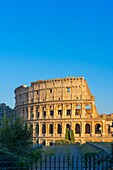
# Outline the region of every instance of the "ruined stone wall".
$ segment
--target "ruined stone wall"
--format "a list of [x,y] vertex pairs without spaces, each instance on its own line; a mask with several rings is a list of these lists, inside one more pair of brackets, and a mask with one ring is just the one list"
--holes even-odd
[[[106,117],[102,117],[98,115],[97,110],[95,104],[95,98],[90,91],[87,83],[83,77],[75,78],[77,77],[68,77],[64,78],[60,78],[48,80],[39,80],[30,84],[32,85],[28,87],[24,85],[19,87],[15,89],[15,97],[16,101],[15,104],[15,108],[19,111],[22,116],[28,120],[29,124],[33,124],[33,132],[34,138],[38,138],[40,143],[44,142],[48,145],[56,140],[64,139],[67,125],[74,131],[76,142],[82,142],[100,140],[106,140],[102,138],[107,138],[109,134],[106,123]],[[107,124],[111,124],[111,121],[107,121]],[[57,129],[61,129],[61,131]]]

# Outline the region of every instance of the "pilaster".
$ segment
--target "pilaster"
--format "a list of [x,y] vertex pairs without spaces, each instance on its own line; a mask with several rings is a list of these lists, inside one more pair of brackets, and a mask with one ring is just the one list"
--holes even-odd
[[95,134],[95,125],[94,121],[92,121],[91,128],[91,136],[94,136]]
[[31,114],[30,112],[31,110],[29,106],[28,105],[28,120],[32,119],[31,118]]
[[85,133],[85,123],[83,122],[82,121],[80,125],[81,131],[81,137],[84,137]]

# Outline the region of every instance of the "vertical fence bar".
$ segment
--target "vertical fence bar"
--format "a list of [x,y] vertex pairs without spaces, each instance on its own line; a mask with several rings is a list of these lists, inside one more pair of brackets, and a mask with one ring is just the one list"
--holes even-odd
[[102,170],[103,170],[103,160],[104,162],[103,157],[103,153],[102,156]]
[[83,165],[82,167],[83,163],[83,157],[81,155],[81,170],[83,170]]
[[108,157],[106,155],[106,168],[107,170],[108,162]]
[[94,154],[93,161],[93,170],[95,170],[96,160],[95,161],[95,156]]
[[49,159],[50,157],[49,166],[50,170],[51,170],[51,154],[50,156]]
[[36,170],[38,169],[37,164],[38,162],[36,157]]
[[78,154],[77,156],[77,170],[78,170]]
[[68,156],[68,170],[69,170],[69,154]]
[[56,170],[56,154],[54,157],[54,170]]
[[63,169],[65,169],[65,155],[63,155]]
[[31,170],[33,170],[33,155],[31,158]]
[[46,170],[47,166],[47,156],[45,154],[45,170]]
[[111,143],[111,149],[112,159],[112,163],[113,161],[113,143]]
[[97,170],[99,170],[100,162],[99,163],[100,159],[99,161],[99,155],[97,155]]
[[87,170],[87,160],[88,160],[86,155],[85,160],[85,170]]
[[72,170],[74,170],[74,155],[72,155]]
[[91,169],[91,163],[92,159],[91,161],[91,155],[88,160],[89,164],[89,169]]
[[40,170],[42,170],[42,156],[41,154],[40,163]]
[[60,154],[59,157],[59,161],[58,159],[59,163],[59,170],[60,168]]

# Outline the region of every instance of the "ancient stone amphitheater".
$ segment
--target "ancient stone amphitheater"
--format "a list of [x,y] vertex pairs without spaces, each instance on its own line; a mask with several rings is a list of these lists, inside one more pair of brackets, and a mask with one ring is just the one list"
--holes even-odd
[[42,143],[45,145],[51,145],[57,140],[65,139],[66,129],[67,128],[73,129],[75,140],[75,142],[83,143],[89,141],[105,142],[113,140],[112,134],[113,130],[112,124],[113,116],[112,114],[108,115],[103,114],[101,115],[98,114],[95,104],[95,97],[91,93],[87,83],[84,77],[76,77],[72,76],[74,77],[58,78],[46,80],[40,80],[31,83],[28,87],[24,85],[20,86],[15,89],[15,109],[19,111],[19,112],[24,118],[28,120],[29,125],[33,127],[33,135],[34,141],[39,141],[37,142]]

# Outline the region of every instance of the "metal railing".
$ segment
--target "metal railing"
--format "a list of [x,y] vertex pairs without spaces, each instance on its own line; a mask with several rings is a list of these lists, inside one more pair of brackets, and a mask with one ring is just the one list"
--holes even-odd
[[37,159],[32,157],[23,157],[15,159],[8,159],[5,157],[3,157],[0,161],[0,170],[109,170],[113,168],[113,160],[111,155],[109,156],[101,155],[89,156],[83,157],[80,155],[54,155],[44,156],[44,155]]

